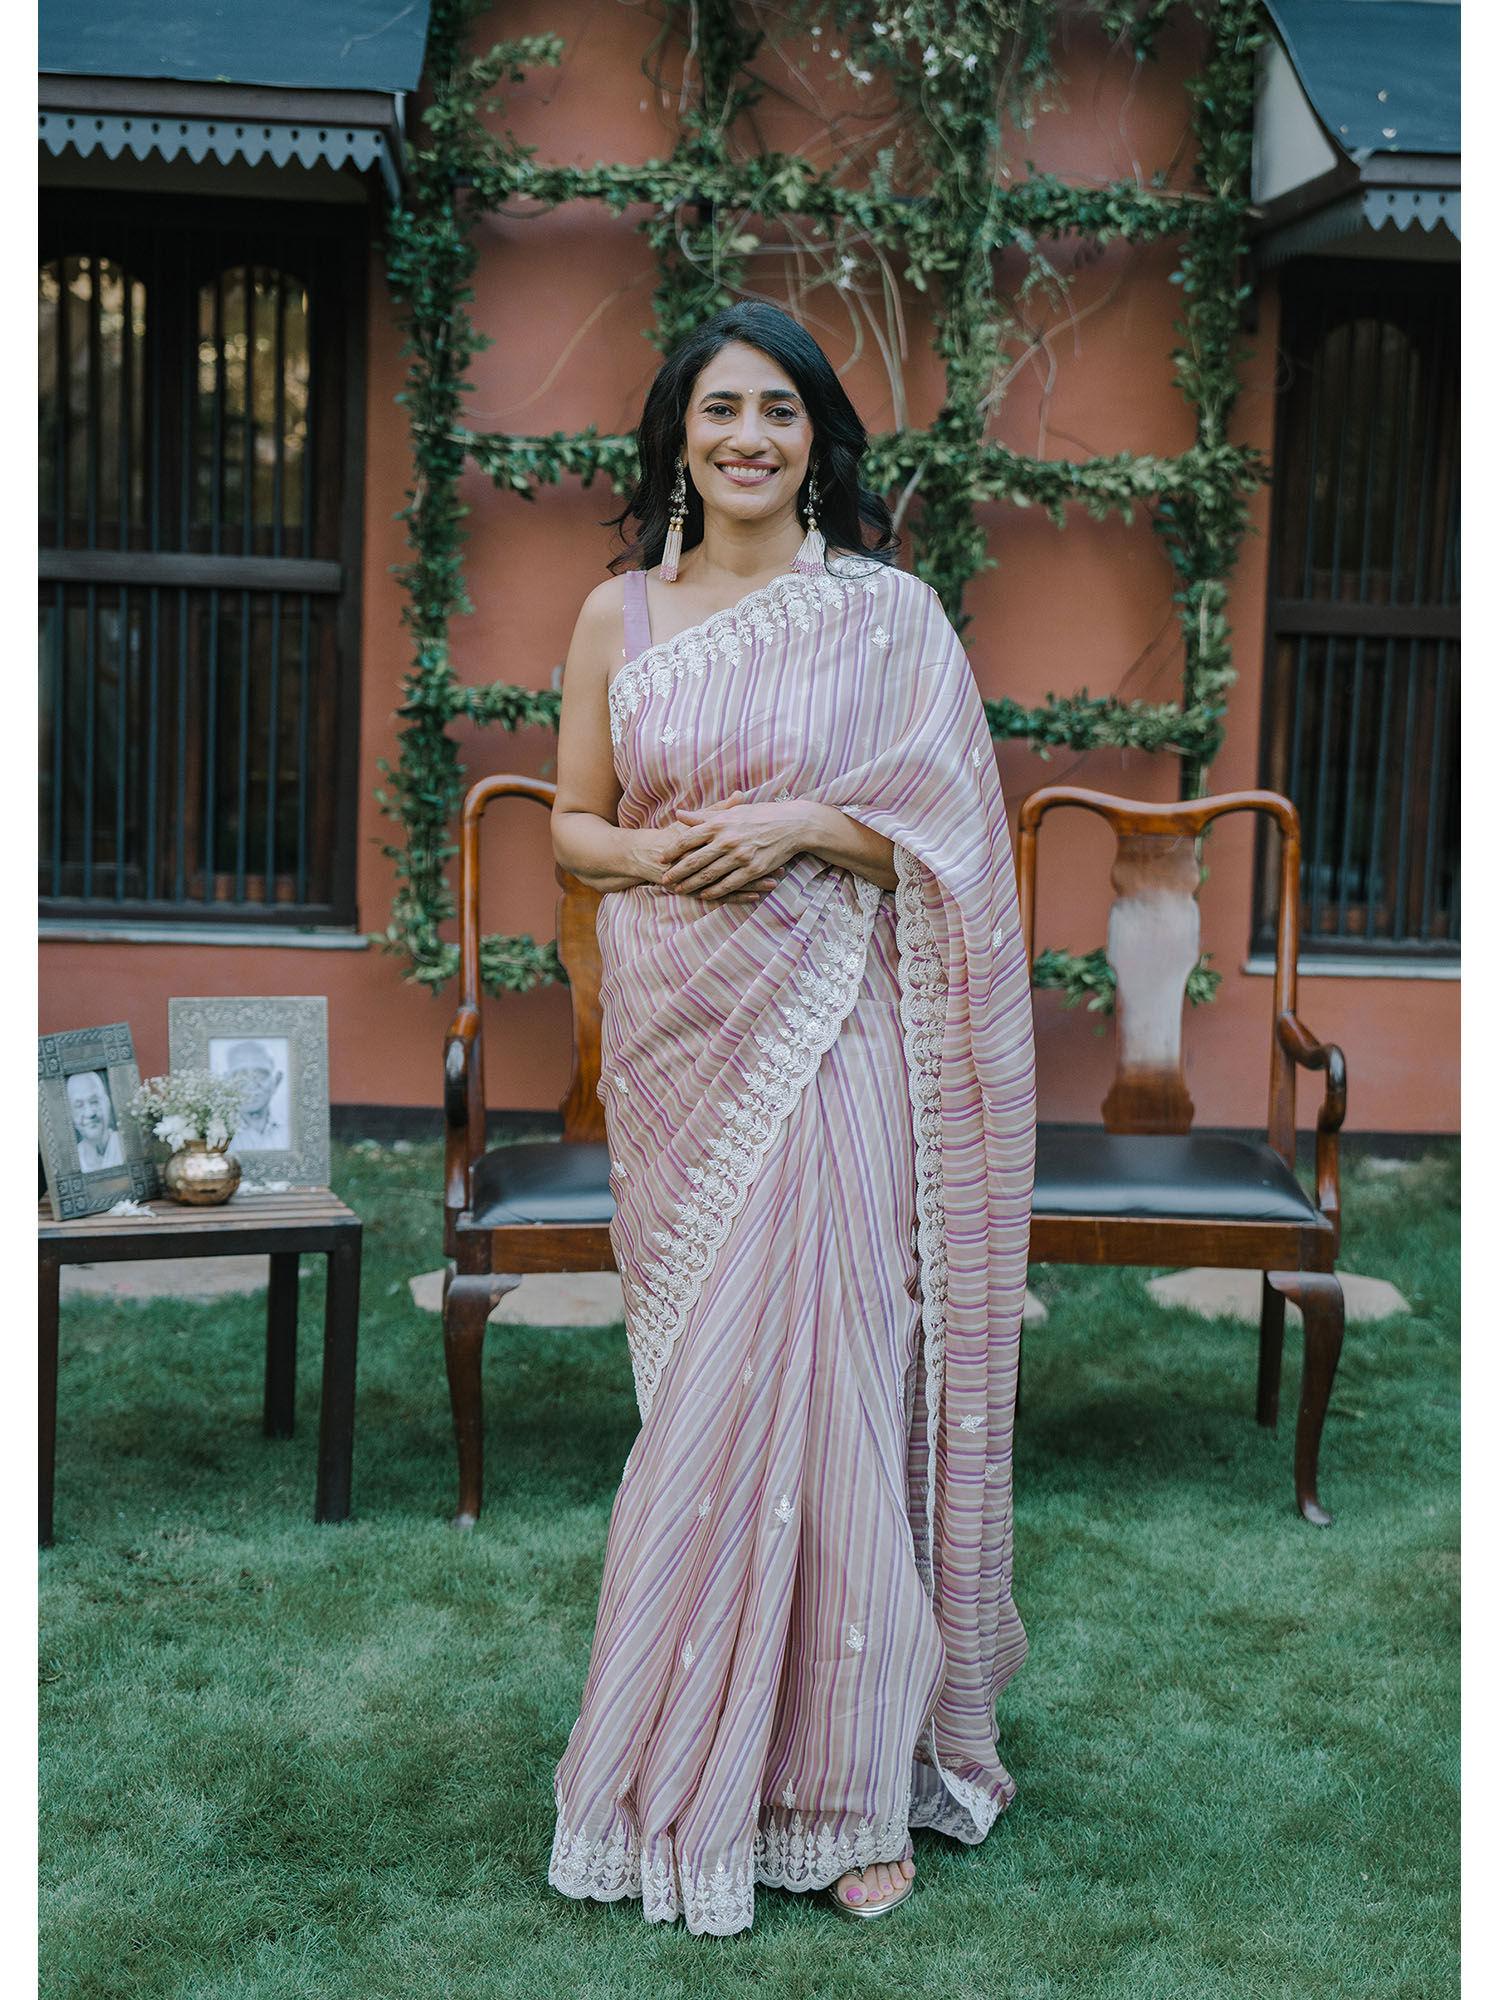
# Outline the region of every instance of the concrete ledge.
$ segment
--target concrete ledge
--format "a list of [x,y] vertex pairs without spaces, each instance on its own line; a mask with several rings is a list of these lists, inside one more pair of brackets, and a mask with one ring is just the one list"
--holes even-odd
[[[1261,1273],[1212,1267],[1194,1267],[1148,1280],[1145,1288],[1157,1303],[1168,1308],[1185,1308],[1206,1318],[1229,1317],[1259,1325],[1261,1305]],[[1346,1322],[1370,1322],[1410,1312],[1410,1305],[1397,1288],[1386,1280],[1337,1271],[1344,1294]],[[1300,1308],[1287,1301],[1287,1323],[1301,1322]]]

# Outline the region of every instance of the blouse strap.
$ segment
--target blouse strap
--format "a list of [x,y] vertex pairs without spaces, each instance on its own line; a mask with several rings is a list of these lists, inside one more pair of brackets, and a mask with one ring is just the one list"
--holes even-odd
[[623,614],[626,661],[634,661],[651,646],[646,572],[640,568],[626,571],[624,581]]

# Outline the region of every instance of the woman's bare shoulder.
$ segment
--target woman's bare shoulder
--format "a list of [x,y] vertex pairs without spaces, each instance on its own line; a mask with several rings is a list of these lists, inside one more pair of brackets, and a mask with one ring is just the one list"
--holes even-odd
[[583,600],[577,615],[570,652],[573,657],[587,657],[601,666],[619,659],[622,642],[625,579],[622,573],[606,577],[589,591]]

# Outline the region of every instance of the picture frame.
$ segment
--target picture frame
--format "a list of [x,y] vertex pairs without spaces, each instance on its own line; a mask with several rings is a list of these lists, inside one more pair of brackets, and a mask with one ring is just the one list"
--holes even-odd
[[106,1211],[123,1199],[143,1201],[161,1193],[160,1171],[148,1152],[148,1137],[129,1104],[140,1081],[130,1025],[118,1021],[101,1027],[40,1035],[38,1042],[39,1144],[46,1190],[55,1221]]
[[216,1074],[249,1073],[254,1085],[244,1116],[228,1146],[241,1165],[241,1189],[327,1187],[330,1175],[330,1128],[326,996],[266,996],[172,997],[168,1004],[170,1061],[173,1069],[207,1069]]

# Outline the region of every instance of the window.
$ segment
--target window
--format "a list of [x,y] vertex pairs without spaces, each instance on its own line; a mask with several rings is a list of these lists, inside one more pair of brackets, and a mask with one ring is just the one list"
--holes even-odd
[[[1293,261],[1284,272],[1265,707],[1262,734],[1262,782],[1294,800],[1302,822],[1302,949],[1322,953],[1455,960],[1459,953],[1458,733],[1459,726],[1458,413],[1458,269],[1454,265],[1346,259]],[[1274,949],[1276,877],[1264,840],[1258,856],[1254,950]]]
[[82,199],[61,193],[43,197],[39,297],[41,787],[40,884],[43,916],[353,924],[365,251],[362,211],[228,201]]

